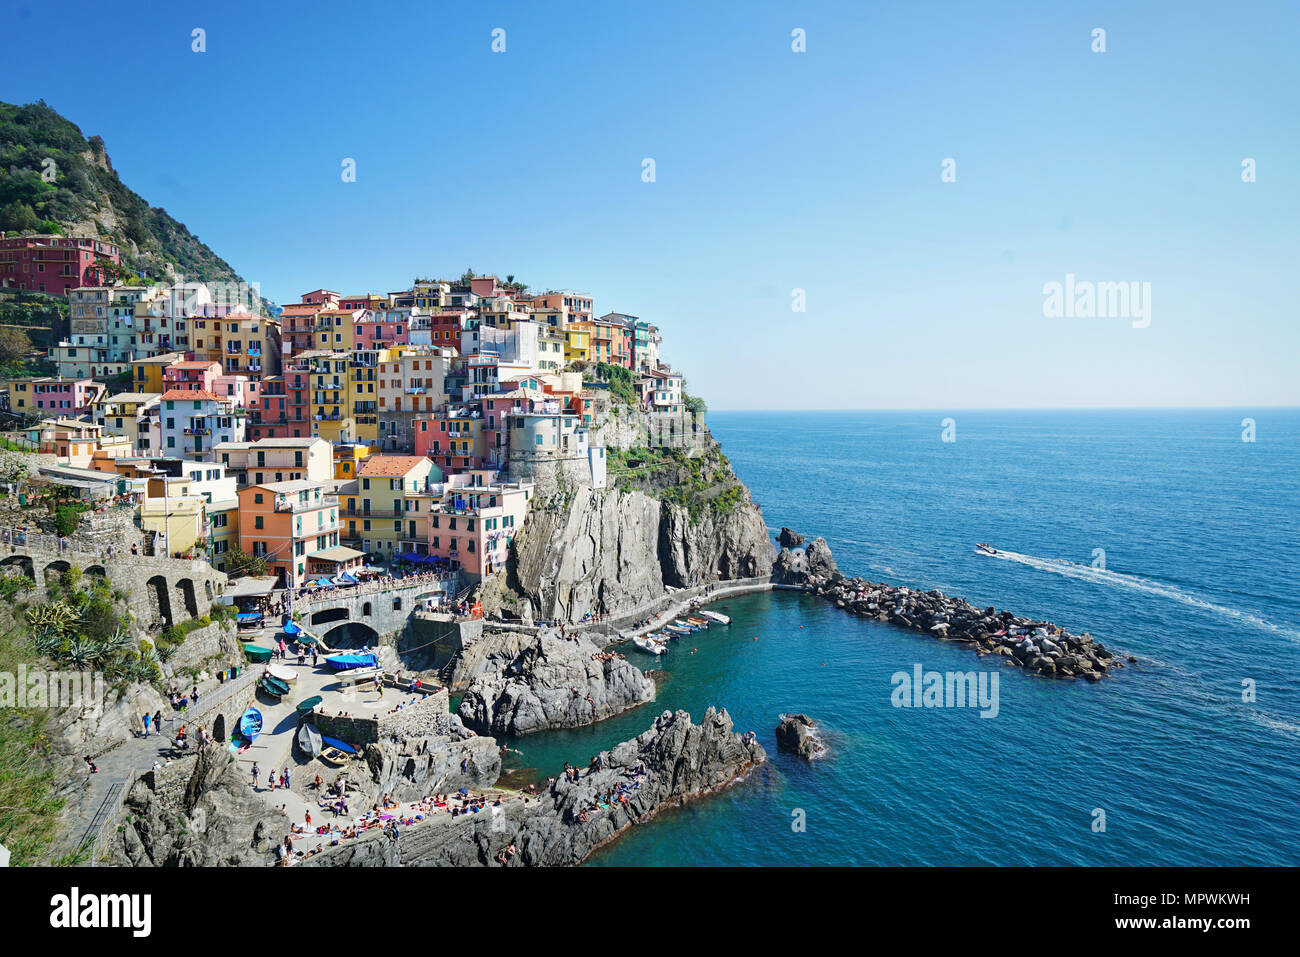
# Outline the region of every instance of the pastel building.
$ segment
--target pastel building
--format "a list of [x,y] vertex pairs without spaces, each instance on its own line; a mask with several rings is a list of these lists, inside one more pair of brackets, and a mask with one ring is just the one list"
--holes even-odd
[[420,523],[427,517],[428,497],[432,485],[442,480],[442,473],[428,457],[375,454],[366,458],[360,465],[356,482],[345,486],[340,490],[343,518],[346,523],[345,540],[366,553],[380,555],[385,562],[395,555],[412,549],[404,546],[410,543],[424,541]]
[[176,389],[163,393],[160,405],[160,432],[163,454],[191,458],[210,457],[214,446],[224,442],[242,442],[245,436],[246,417],[222,397],[208,391],[187,389]]
[[531,483],[501,483],[492,481],[495,473],[486,469],[450,477],[445,484],[442,497],[433,507],[429,520],[428,554],[445,559],[452,569],[459,570],[471,580],[476,581],[505,567],[510,542],[524,523],[533,492]]
[[353,570],[360,565],[360,554],[339,544],[338,500],[322,484],[308,481],[287,481],[248,486],[238,491],[239,547],[244,553],[265,559],[269,573],[277,577],[281,586],[300,587],[313,575]]
[[481,467],[486,464],[487,436],[484,417],[478,410],[461,406],[452,407],[428,417],[418,417],[414,423],[414,453],[419,456],[426,456],[449,473]]
[[238,487],[290,481],[307,481],[322,485],[335,477],[331,443],[317,437],[307,436],[300,438],[269,438],[251,442],[222,443],[214,449],[214,459],[222,464],[234,478]]
[[106,386],[91,379],[66,379],[42,376],[9,379],[0,383],[0,388],[8,391],[8,410],[17,413],[51,413],[64,416],[75,417],[89,412],[91,408],[106,392]]
[[140,454],[157,453],[161,445],[160,419],[159,414],[161,394],[128,392],[107,396],[95,405],[91,419],[108,433],[126,437],[133,449]]
[[106,260],[116,265],[120,263],[120,248],[114,244],[97,240],[44,234],[11,237],[0,232],[0,286],[64,296],[77,287],[92,286],[106,279],[98,260]]

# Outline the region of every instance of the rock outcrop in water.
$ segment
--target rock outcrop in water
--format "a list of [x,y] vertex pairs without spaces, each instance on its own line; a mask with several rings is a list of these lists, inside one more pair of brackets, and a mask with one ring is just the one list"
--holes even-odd
[[550,631],[535,635],[512,632],[489,633],[479,640],[490,648],[482,657],[482,669],[464,694],[458,714],[467,726],[480,733],[514,735],[555,728],[573,728],[590,724],[654,699],[655,683],[639,669],[618,654],[604,653],[582,635],[563,639]]
[[778,745],[782,750],[790,751],[806,761],[810,761],[824,755],[827,749],[813,720],[805,714],[783,714],[779,716],[780,721],[775,732]]
[[[632,825],[649,820],[660,811],[724,789],[766,760],[766,754],[753,738],[733,732],[729,714],[710,708],[697,726],[686,712],[664,712],[647,732],[600,755],[601,766],[582,771],[574,781],[562,775],[535,798],[485,806],[481,811],[453,817],[444,814],[401,831],[397,842],[382,834],[369,834],[350,843],[328,848],[302,862],[305,866],[560,866],[577,864]],[[627,801],[607,798],[622,786],[627,786]]]

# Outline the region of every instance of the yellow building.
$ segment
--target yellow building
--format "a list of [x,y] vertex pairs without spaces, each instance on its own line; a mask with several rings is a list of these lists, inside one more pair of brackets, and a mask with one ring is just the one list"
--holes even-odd
[[353,443],[333,446],[334,476],[336,480],[352,480],[357,478],[358,471],[362,463],[373,451],[370,445]]
[[206,503],[203,495],[191,494],[191,481],[187,478],[157,476],[148,480],[146,497],[140,505],[140,519],[142,531],[154,533],[154,551],[156,555],[182,556],[195,553],[197,544],[201,548],[206,545]]
[[321,311],[317,317],[317,330],[313,340],[316,349],[327,351],[352,351],[355,343],[355,324],[363,314],[362,310],[335,309]]
[[351,437],[353,441],[372,446],[379,445],[378,404],[379,362],[388,361],[391,355],[390,349],[364,351],[358,350],[353,352],[349,363],[348,392],[347,406],[350,411],[353,422]]
[[179,362],[185,361],[185,354],[180,352],[172,352],[152,357],[136,359],[131,362],[132,371],[133,391],[147,393],[165,393],[171,387],[164,383],[164,370]]
[[385,562],[404,552],[415,551],[418,544],[427,545],[427,520],[430,486],[442,481],[442,473],[427,456],[375,455],[368,456],[358,470],[358,480],[340,490],[340,514],[344,527],[341,540],[366,553],[379,554]]
[[572,323],[564,331],[565,342],[564,349],[566,363],[590,361],[590,327],[585,323]]

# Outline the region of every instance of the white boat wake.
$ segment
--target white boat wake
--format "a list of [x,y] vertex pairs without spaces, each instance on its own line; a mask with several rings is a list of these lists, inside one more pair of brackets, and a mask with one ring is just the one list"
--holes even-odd
[[1210,613],[1282,636],[1293,642],[1300,642],[1300,631],[1282,626],[1245,611],[1220,605],[1170,585],[1137,576],[1107,570],[1059,559],[1041,558],[999,549],[993,557],[1023,564],[1036,569],[1102,585],[1118,586],[1169,599]]

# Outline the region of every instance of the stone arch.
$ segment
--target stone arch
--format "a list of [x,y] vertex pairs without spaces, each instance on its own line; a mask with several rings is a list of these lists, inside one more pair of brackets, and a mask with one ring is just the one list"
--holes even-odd
[[212,734],[215,740],[223,743],[226,739],[226,730],[225,715],[219,714],[215,717]]
[[375,646],[379,644],[380,635],[375,629],[364,623],[353,621],[344,621],[335,626],[325,633],[322,637],[326,644],[333,648],[348,647]]
[[47,582],[53,578],[57,578],[71,567],[69,562],[60,559],[49,562],[44,569],[44,577]]
[[211,579],[205,579],[204,582],[205,594],[208,601],[211,602],[214,597]]
[[83,575],[87,577],[107,578],[107,573],[102,565],[91,565],[84,570]]
[[31,580],[35,582],[34,565],[32,560],[29,556],[23,555],[12,555],[0,561],[0,570],[5,570],[3,574],[9,574],[8,569],[16,567]]
[[194,618],[198,617],[199,611],[193,581],[188,578],[182,578],[176,582],[175,589],[180,599],[180,607],[184,608],[187,617]]
[[162,618],[168,626],[173,623],[172,610],[169,587],[164,575],[155,575],[146,581],[146,590],[155,617]]
[[333,622],[346,621],[349,617],[347,608],[334,608],[317,612],[312,615],[311,623],[314,625],[321,625]]

